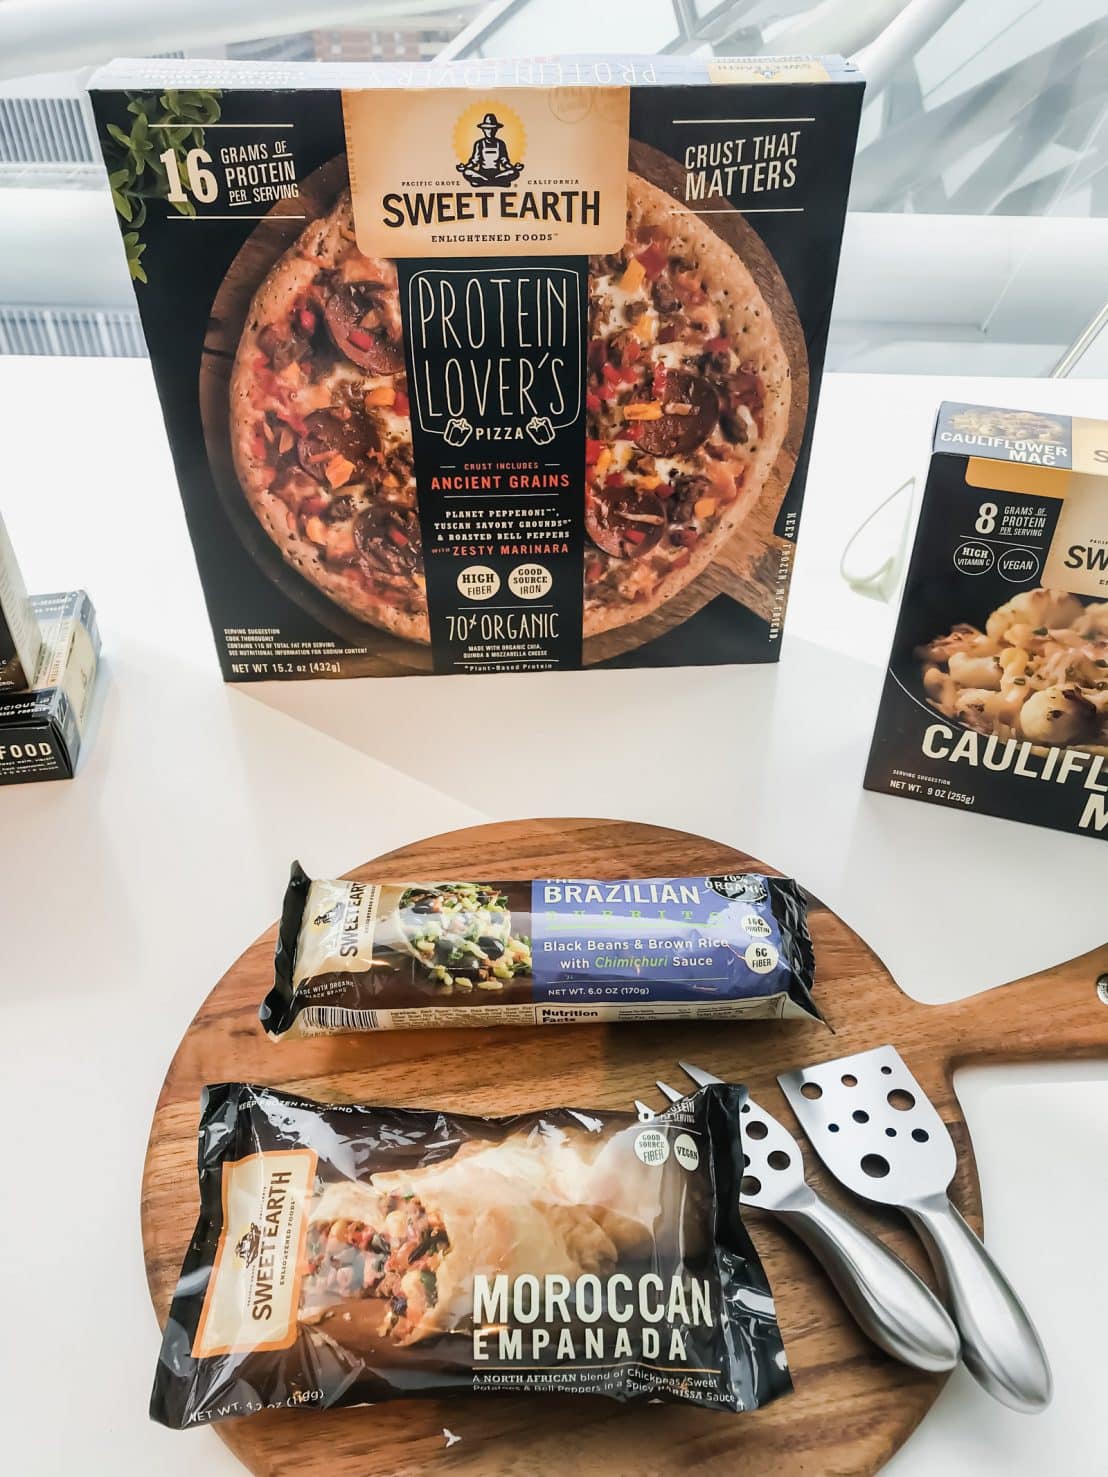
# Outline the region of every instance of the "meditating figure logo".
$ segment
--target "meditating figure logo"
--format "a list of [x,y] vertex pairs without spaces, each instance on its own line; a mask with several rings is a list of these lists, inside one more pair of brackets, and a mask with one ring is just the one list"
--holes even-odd
[[491,186],[505,188],[515,183],[524,166],[522,161],[515,163],[511,160],[506,142],[497,136],[506,127],[492,111],[487,111],[477,124],[480,136],[474,141],[469,158],[458,163],[456,167],[469,183],[478,188]]
[[257,1224],[251,1223],[248,1230],[239,1238],[235,1248],[235,1255],[245,1266],[249,1266],[258,1256],[261,1244],[261,1229]]

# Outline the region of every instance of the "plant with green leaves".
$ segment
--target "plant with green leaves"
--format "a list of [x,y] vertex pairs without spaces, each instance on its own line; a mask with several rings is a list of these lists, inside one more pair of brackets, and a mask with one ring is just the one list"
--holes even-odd
[[191,199],[169,200],[170,187],[164,156],[170,150],[182,167],[190,149],[204,146],[204,127],[219,120],[221,112],[220,92],[204,90],[168,90],[156,94],[130,93],[127,112],[132,118],[129,131],[115,123],[107,123],[103,145],[113,202],[118,215],[130,228],[123,236],[131,278],[144,283],[148,280],[140,259],[146,247],[139,234],[147,216],[147,201],[163,198],[180,214],[194,216],[197,208]]

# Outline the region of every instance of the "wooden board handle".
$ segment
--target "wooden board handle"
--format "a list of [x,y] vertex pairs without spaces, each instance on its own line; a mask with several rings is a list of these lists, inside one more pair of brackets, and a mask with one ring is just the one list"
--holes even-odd
[[1108,1058],[1108,1004],[1098,995],[1098,981],[1108,976],[1108,943],[1090,952],[1017,981],[943,1007],[944,1027],[951,1041],[950,1070],[984,1060],[1011,1062]]

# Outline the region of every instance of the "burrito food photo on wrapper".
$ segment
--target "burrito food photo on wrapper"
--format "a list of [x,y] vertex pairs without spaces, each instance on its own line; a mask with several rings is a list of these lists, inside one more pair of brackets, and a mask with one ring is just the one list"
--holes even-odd
[[795,881],[752,873],[618,880],[572,879],[414,882],[314,881],[294,862],[282,912],[273,988],[260,1009],[261,1019],[270,1036],[450,1026],[541,1025],[659,1019],[821,1018],[812,998],[814,958],[806,921],[807,899]]
[[505,1118],[480,1118],[430,1110],[319,1103],[268,1087],[224,1083],[205,1089],[199,1135],[200,1213],[166,1325],[151,1403],[153,1419],[177,1429],[274,1408],[322,1409],[458,1391],[552,1393],[685,1402],[731,1413],[754,1409],[792,1390],[770,1287],[740,1217],[742,1086],[723,1084],[706,1087],[643,1125],[630,1113],[557,1109]]

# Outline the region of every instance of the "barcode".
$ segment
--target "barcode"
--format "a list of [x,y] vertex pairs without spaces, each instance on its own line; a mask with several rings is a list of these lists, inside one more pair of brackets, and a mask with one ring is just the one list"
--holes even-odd
[[302,1031],[307,1034],[330,1032],[347,1032],[376,1030],[380,1028],[377,1011],[369,1009],[348,1009],[330,1006],[311,1006],[304,1009],[300,1014],[299,1021]]

